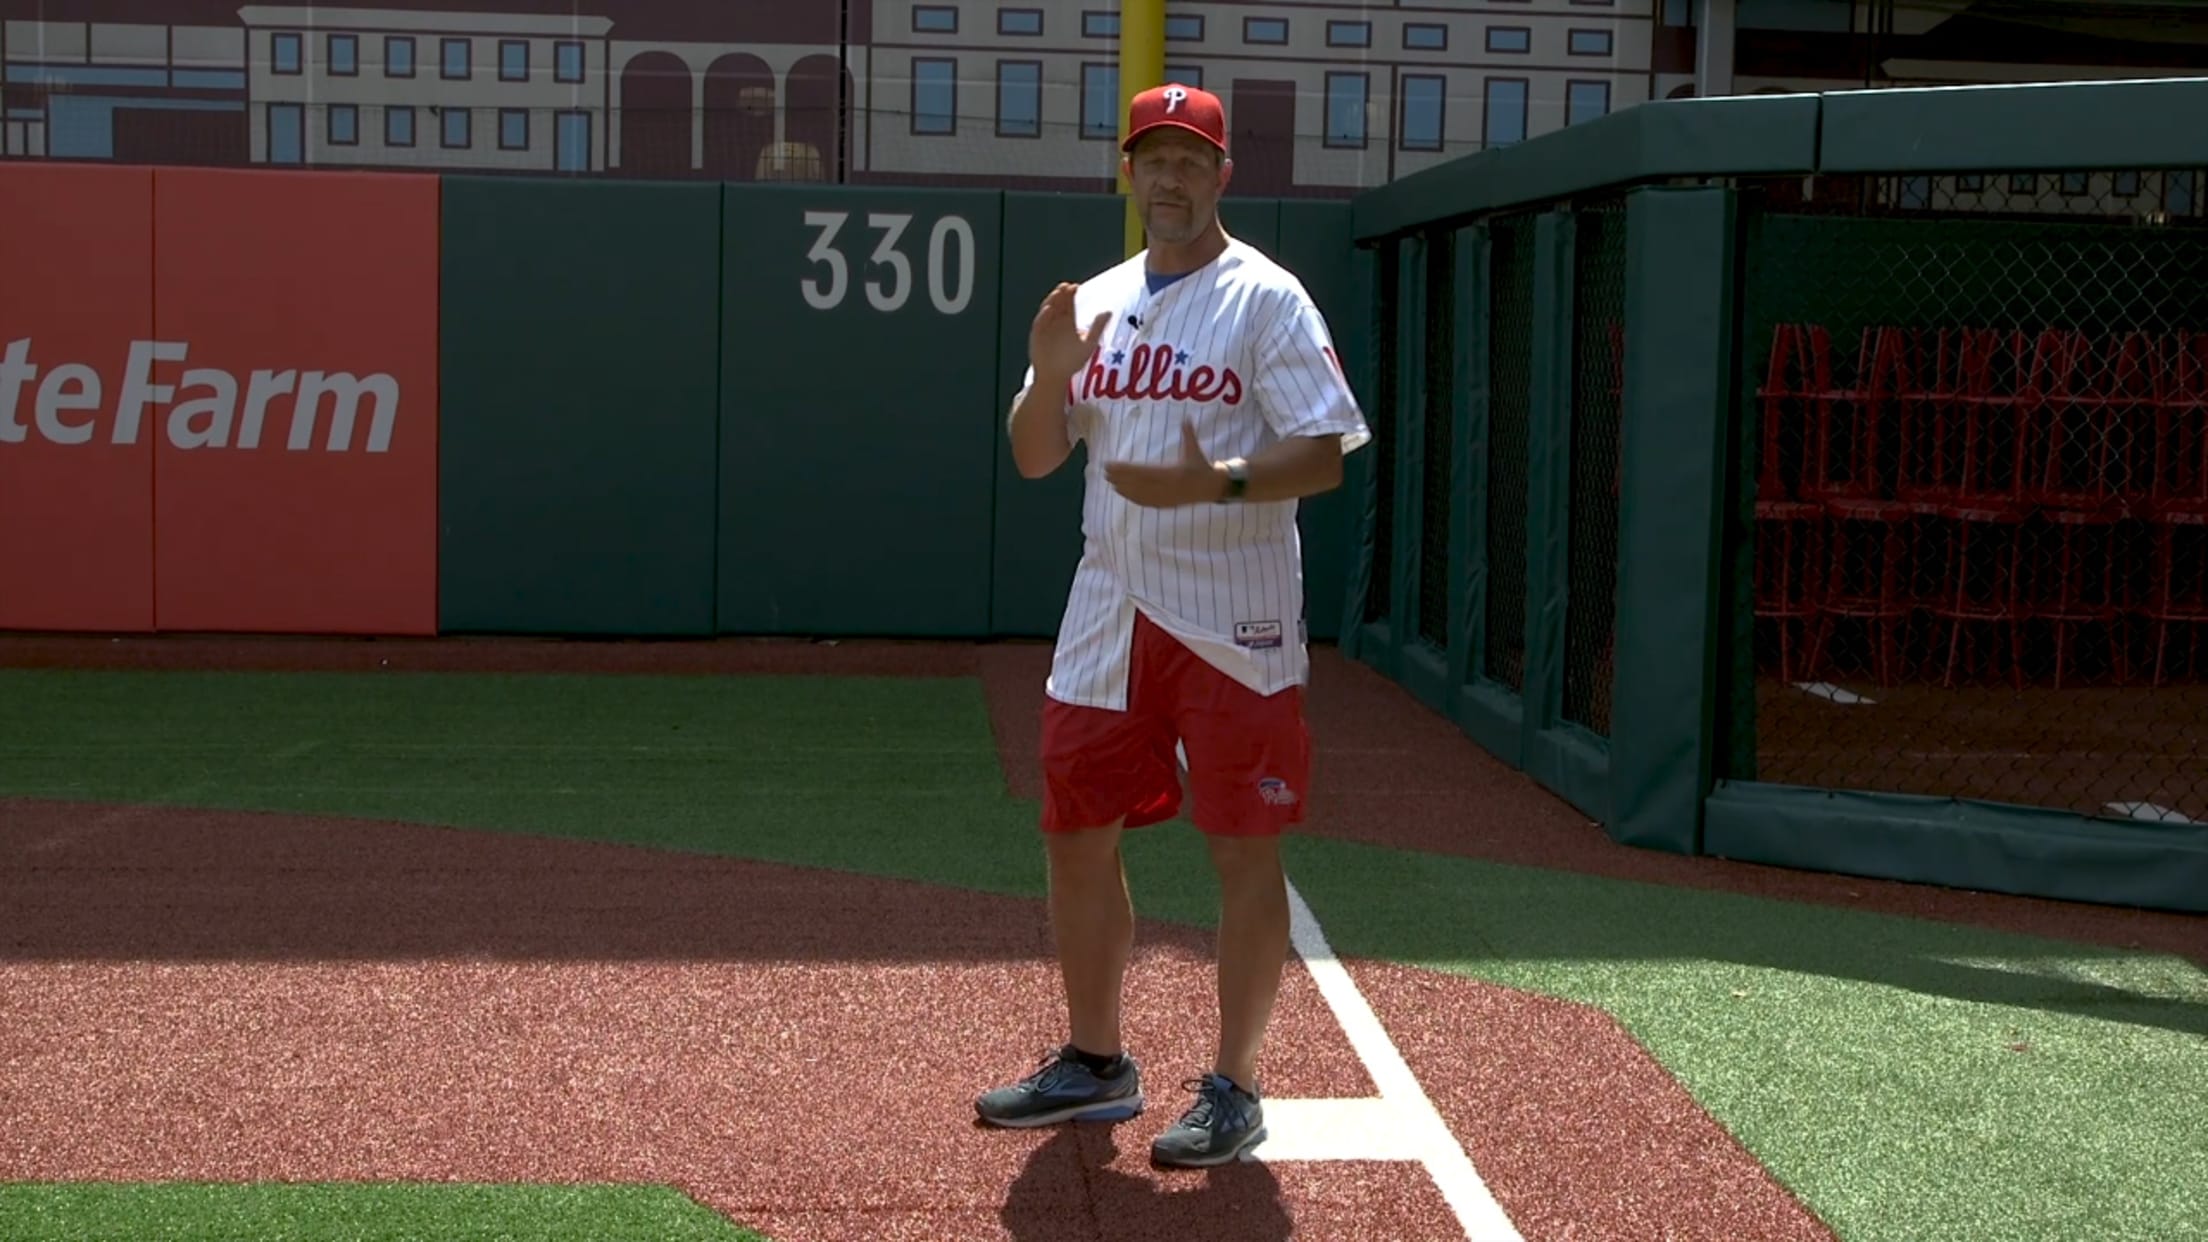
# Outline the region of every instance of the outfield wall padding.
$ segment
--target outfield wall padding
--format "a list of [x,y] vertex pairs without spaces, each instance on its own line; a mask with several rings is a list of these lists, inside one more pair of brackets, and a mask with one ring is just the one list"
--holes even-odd
[[1000,437],[998,301],[1003,194],[997,192],[772,185],[726,187],[723,270],[718,628],[723,633],[977,637],[989,634],[996,439]]
[[156,359],[157,407],[146,416],[155,456],[155,622],[162,630],[421,635],[436,632],[440,177],[414,174],[298,172],[273,178],[255,169],[159,168],[154,175],[154,332],[165,352]]
[[721,191],[719,185],[454,177],[445,181],[440,613],[446,631],[551,634],[705,635],[713,632],[717,477]]
[[0,392],[0,628],[138,633],[154,628],[153,444],[161,428],[155,415],[119,421],[116,415],[133,344],[153,338],[153,172],[146,168],[22,163],[0,166],[0,361],[14,376]]

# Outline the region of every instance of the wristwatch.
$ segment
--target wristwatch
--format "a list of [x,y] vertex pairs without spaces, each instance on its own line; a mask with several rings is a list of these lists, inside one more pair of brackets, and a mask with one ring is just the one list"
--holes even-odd
[[1246,491],[1248,477],[1246,460],[1238,457],[1221,463],[1227,482],[1226,490],[1221,501],[1230,502],[1242,500]]

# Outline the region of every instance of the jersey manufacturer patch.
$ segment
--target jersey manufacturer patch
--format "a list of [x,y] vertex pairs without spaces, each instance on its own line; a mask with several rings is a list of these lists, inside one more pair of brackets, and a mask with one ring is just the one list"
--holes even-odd
[[1237,622],[1235,628],[1235,641],[1238,645],[1252,649],[1278,649],[1282,644],[1283,636],[1281,624],[1277,621],[1261,621],[1257,622]]

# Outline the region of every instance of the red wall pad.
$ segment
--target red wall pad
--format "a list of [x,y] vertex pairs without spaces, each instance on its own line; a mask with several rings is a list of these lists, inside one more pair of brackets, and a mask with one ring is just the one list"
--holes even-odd
[[155,179],[155,324],[160,342],[138,373],[150,394],[146,428],[156,443],[157,622],[161,630],[427,634],[436,626],[438,182],[435,176],[163,168]]
[[152,335],[152,173],[150,169],[0,163],[0,629],[146,631],[154,628],[153,446],[145,427],[117,415],[125,394],[125,362],[134,343]]

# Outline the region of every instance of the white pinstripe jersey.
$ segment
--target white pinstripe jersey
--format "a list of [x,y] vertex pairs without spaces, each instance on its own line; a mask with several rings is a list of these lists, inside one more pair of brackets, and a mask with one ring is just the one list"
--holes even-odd
[[1082,555],[1062,619],[1046,693],[1069,703],[1123,710],[1127,702],[1131,644],[1136,608],[1213,665],[1263,695],[1305,682],[1309,672],[1296,500],[1147,508],[1128,502],[1103,477],[1106,461],[1169,463],[1180,456],[1183,417],[1191,422],[1207,458],[1253,457],[1286,437],[1339,435],[1345,455],[1372,438],[1339,364],[1326,323],[1299,280],[1255,248],[1231,237],[1222,255],[1153,293],[1141,253],[1079,285],[1073,318],[1084,330],[1099,312],[1113,312],[1103,343],[1070,388],[1067,412],[1069,438],[1087,443]]

